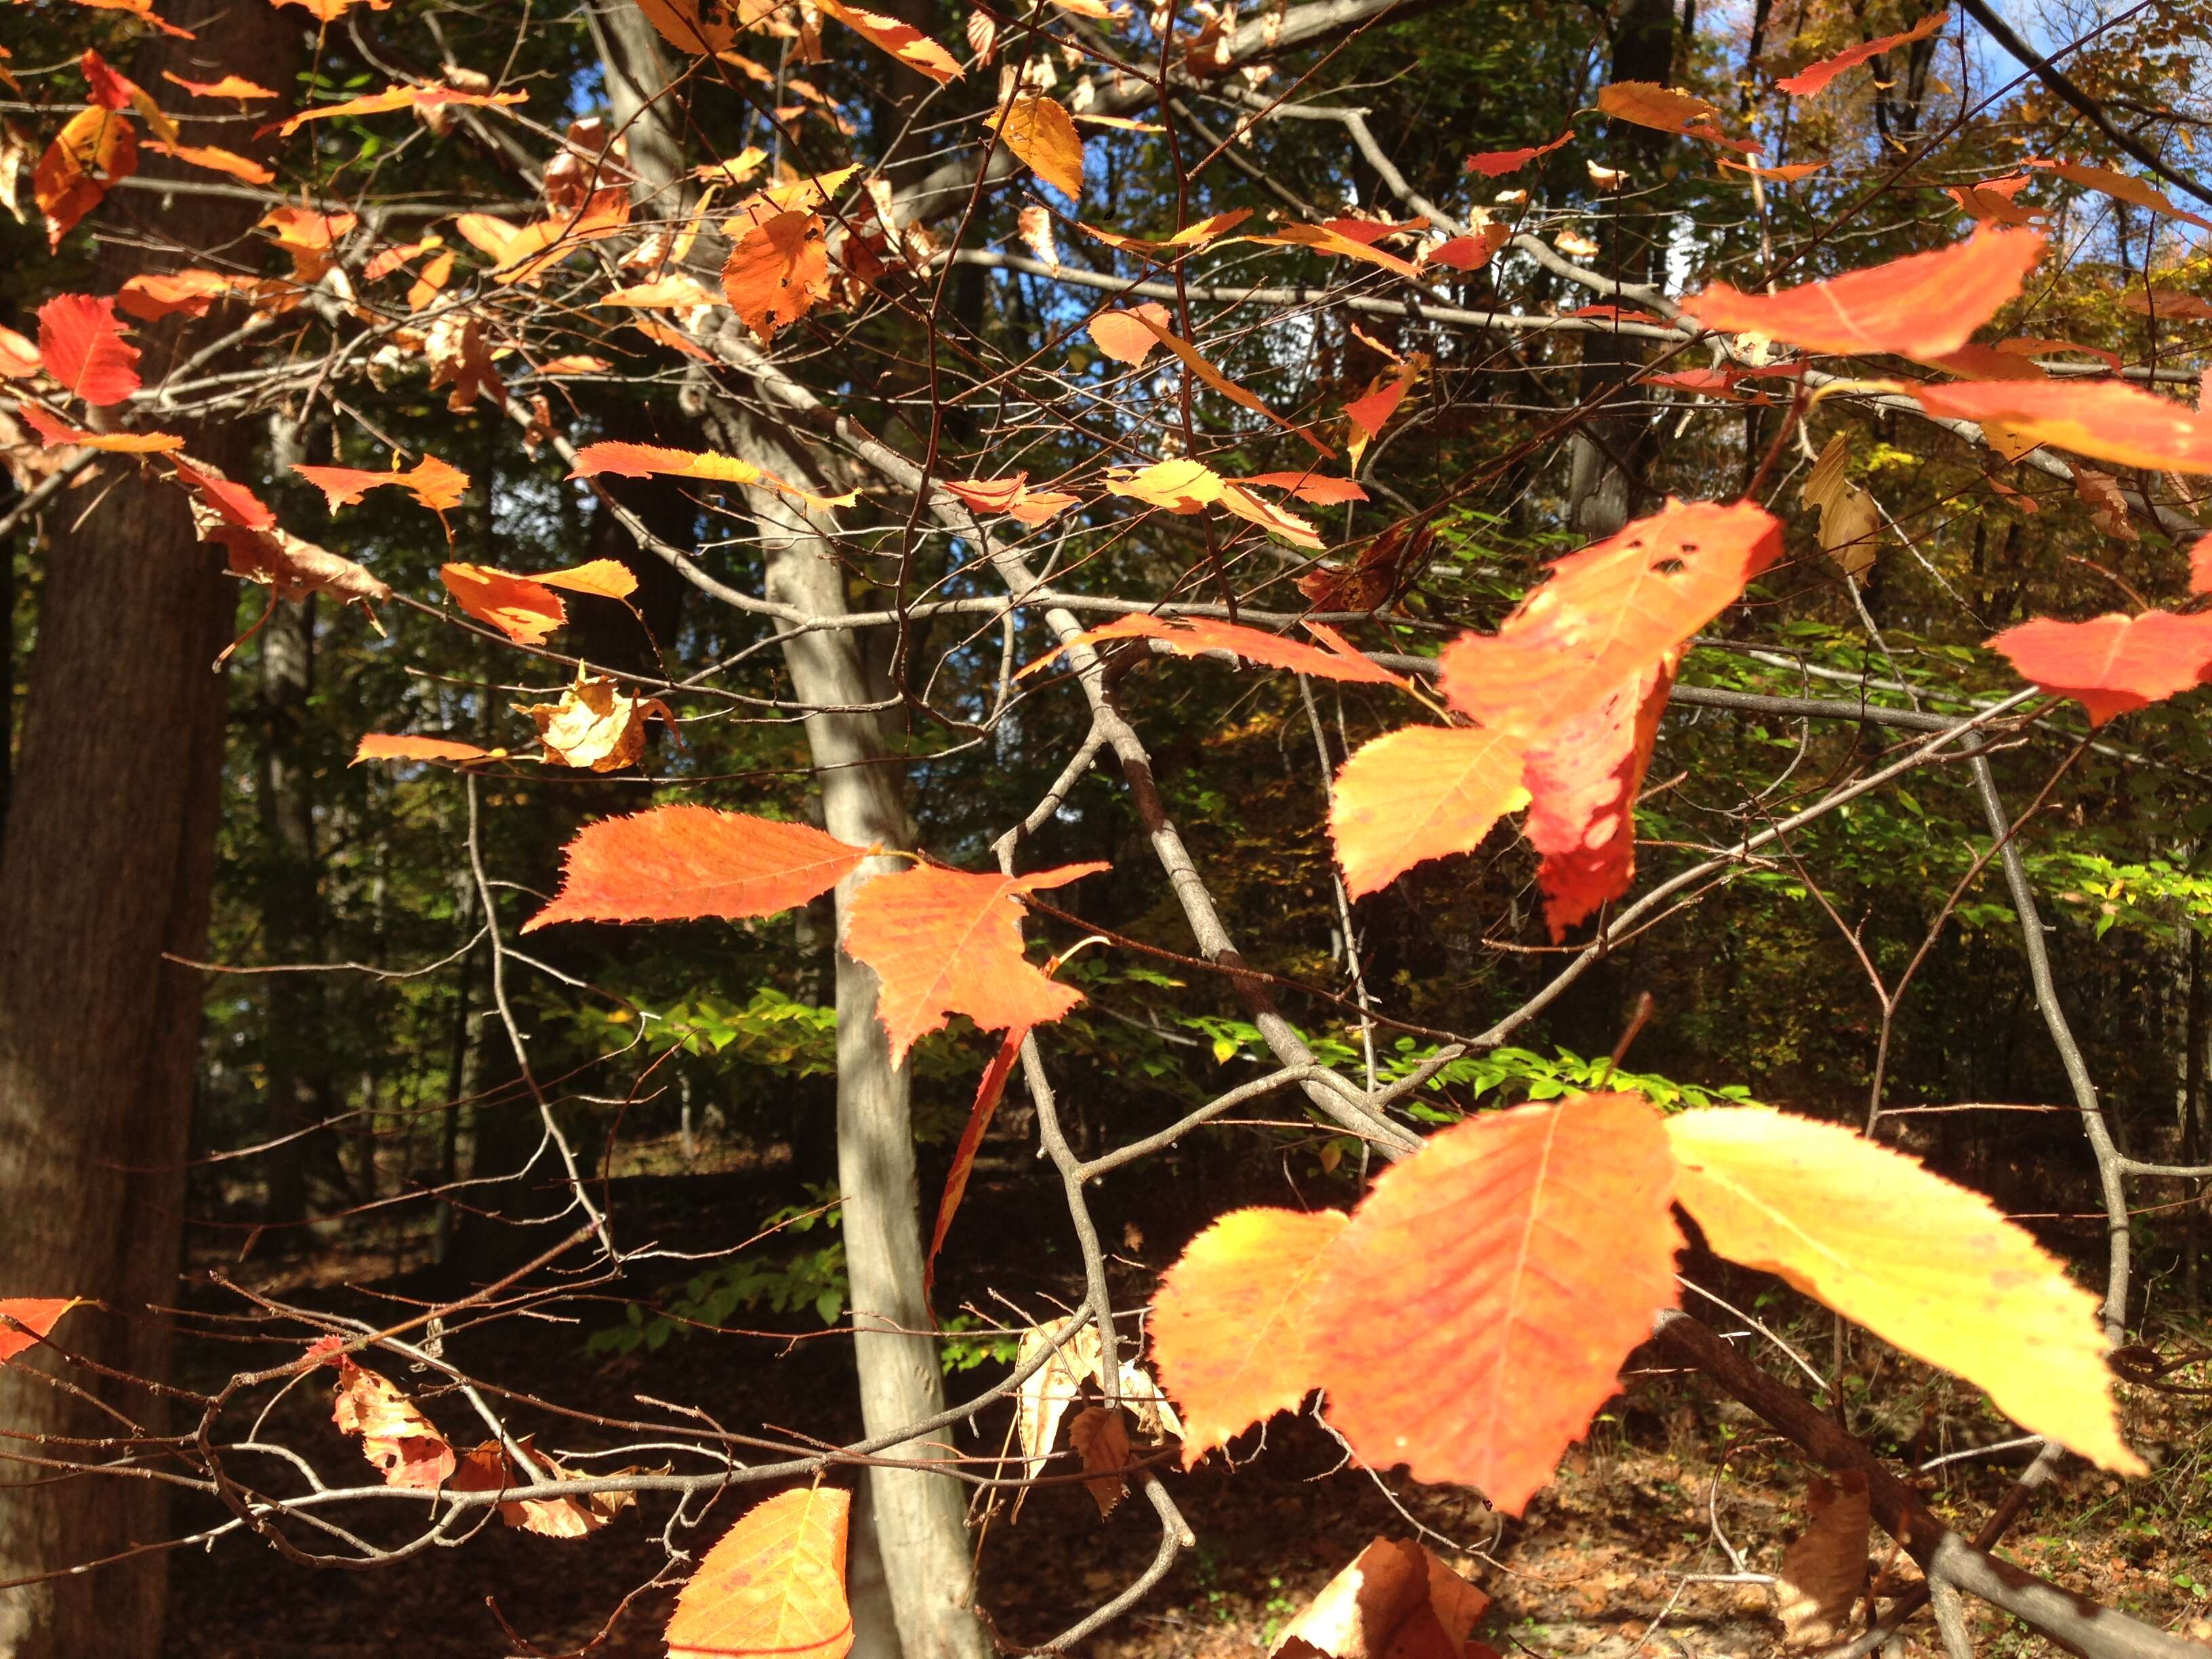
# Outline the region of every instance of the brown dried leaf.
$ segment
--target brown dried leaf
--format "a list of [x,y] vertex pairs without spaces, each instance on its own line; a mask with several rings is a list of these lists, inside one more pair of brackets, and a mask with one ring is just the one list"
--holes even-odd
[[1070,1443],[1082,1458],[1085,1471],[1094,1476],[1085,1483],[1103,1518],[1109,1516],[1127,1489],[1121,1472],[1131,1462],[1128,1434],[1120,1411],[1096,1407],[1081,1411],[1069,1425]]
[[1867,1577],[1867,1553],[1871,1522],[1868,1482],[1863,1472],[1844,1471],[1834,1484],[1820,1474],[1813,1476],[1808,1488],[1808,1508],[1812,1520],[1805,1533],[1784,1552],[1778,1582],[1778,1616],[1784,1626],[1785,1646],[1796,1648],[1823,1647],[1843,1639]]

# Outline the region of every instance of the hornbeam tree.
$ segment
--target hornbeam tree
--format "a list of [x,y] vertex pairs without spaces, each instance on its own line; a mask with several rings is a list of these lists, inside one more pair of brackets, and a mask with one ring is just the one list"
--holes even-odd
[[[555,1540],[657,1525],[664,1589],[670,1655],[1066,1652],[1138,1604],[1196,1543],[1176,1488],[1200,1459],[1238,1460],[1277,1413],[1316,1413],[1358,1462],[1524,1512],[1648,1348],[1731,1395],[1838,1478],[1796,1575],[1839,1653],[1869,1654],[1924,1605],[1951,1659],[1970,1659],[1969,1595],[2087,1659],[2178,1659],[2200,1645],[2066,1592],[1993,1553],[2027,1505],[2078,1465],[2139,1477],[2109,1364],[2145,1312],[2133,1217],[2142,1186],[2203,1179],[2199,993],[2178,1162],[2123,1151],[2056,957],[2155,898],[2212,926],[2212,902],[2163,863],[2094,868],[2039,839],[2137,792],[2197,789],[2193,690],[2212,678],[2212,562],[2194,480],[2212,472],[2203,190],[2186,167],[2204,15],[2142,8],[2042,53],[1995,14],[1759,5],[1745,36],[1644,0],[1580,13],[1406,0],[1058,0],[879,12],[841,0],[596,0],[572,11],[415,0],[242,0],[217,16],[149,0],[11,8],[1,185],[16,220],[0,417],[32,662],[1,866],[0,1656],[157,1650],[161,1560],[202,1545],[369,1571],[504,1525]],[[704,923],[732,962],[815,951],[834,1107],[839,1274],[816,1304],[850,1334],[860,1431],[751,1422],[643,1390],[621,1418],[564,1403],[559,1360],[616,1305],[718,1329],[738,1303],[670,1292],[665,1248],[610,1180],[629,1121],[728,1043],[751,983],[671,997],[657,945]],[[447,860],[440,884],[374,872],[379,988],[458,974],[429,1170],[381,1191],[377,1103],[302,1058],[343,998],[270,997],[271,1102],[243,1135],[188,1138],[192,971],[325,972],[308,890],[370,885],[363,846],[404,830]],[[1923,963],[1966,934],[2013,961],[2046,1038],[2037,1082],[2079,1121],[2106,1243],[2099,1292],[1992,1199],[1928,1167],[1898,1098]],[[1822,943],[1877,1010],[1846,1064],[1863,1121],[1626,1071],[1635,962],[1717,911]],[[269,1225],[303,1220],[302,1136],[335,1152],[356,1127],[359,1196],[506,1233],[495,1269],[370,1316],[216,1273],[178,1291],[185,1168],[269,1165]],[[1979,1391],[2036,1446],[2010,1497],[1979,1526],[1947,1521],[1765,1350],[1734,1347],[1698,1315],[1731,1261]],[[248,781],[289,871],[253,962],[202,963],[224,665],[245,656],[295,732],[313,697],[352,722],[317,805],[273,759]],[[1071,1481],[1158,1539],[1150,1565],[1033,1646],[978,1611],[1000,1499]],[[1098,1188],[1248,1119],[1310,1182],[1213,1218],[1155,1284],[1118,1271],[1093,1208]],[[1279,1652],[1477,1656],[1486,1595],[1415,1543],[1377,1539],[1281,1633]],[[1082,1292],[1054,1314],[1045,1279],[958,1309],[963,1195],[1008,1096],[1024,1097]],[[550,1333],[530,1386],[473,1369],[467,1335],[495,1322]],[[941,1190],[922,1200],[915,1148],[948,1079],[966,1110]],[[948,1391],[943,1347],[983,1321],[1012,1352],[1005,1374]],[[1535,1071],[1514,1037],[1577,1018],[1611,1060]],[[1208,772],[1252,720],[1283,759],[1264,791]],[[1887,879],[1929,896],[1886,934],[1845,911]],[[1786,994],[1712,976],[1661,1024]],[[1905,872],[1851,836],[1880,813],[1914,818]],[[1450,915],[1455,968],[1424,978],[1403,942]],[[1863,1595],[1870,1522],[1920,1569]],[[302,1390],[329,1401],[324,1441],[272,1439]],[[1016,1444],[961,1449],[1003,1407]],[[2094,889],[2094,929],[2048,920]]]

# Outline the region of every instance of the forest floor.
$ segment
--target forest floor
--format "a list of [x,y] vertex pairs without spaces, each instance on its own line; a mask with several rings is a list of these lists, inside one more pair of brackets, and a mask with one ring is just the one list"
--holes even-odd
[[[1280,1627],[1370,1539],[1418,1536],[1494,1598],[1476,1633],[1503,1655],[1589,1656],[1589,1659],[1758,1659],[1781,1650],[1770,1589],[1742,1575],[1770,1574],[1802,1525],[1810,1471],[1789,1447],[1695,1378],[1632,1364],[1626,1390],[1570,1456],[1561,1479],[1510,1522],[1475,1496],[1347,1466],[1342,1449],[1309,1415],[1248,1437],[1187,1474],[1170,1468],[1166,1483],[1200,1540],[1133,1612],[1077,1650],[1090,1659],[1258,1659]],[[169,1652],[174,1659],[506,1659],[589,1652],[595,1659],[659,1659],[673,1589],[653,1586],[671,1502],[650,1497],[587,1540],[544,1539],[493,1526],[458,1547],[434,1548],[389,1567],[317,1572],[236,1534],[174,1565]],[[2212,1639],[2212,1407],[2203,1399],[2121,1386],[2130,1437],[2156,1467],[2150,1479],[2124,1484],[2075,1464],[2008,1540],[2007,1553],[2058,1584],[2198,1638]],[[505,1319],[448,1338],[447,1356],[480,1378],[605,1415],[641,1415],[638,1397],[685,1402],[736,1428],[769,1425],[835,1440],[859,1432],[847,1345],[822,1333],[817,1320],[738,1316],[790,1329],[794,1339],[694,1335],[619,1358],[583,1352],[592,1316],[581,1327]],[[1150,1505],[1127,1499],[1103,1518],[1081,1485],[1041,1487],[981,1528],[981,1601],[1011,1649],[1044,1641],[1117,1592],[1149,1564],[1159,1541]],[[1022,1170],[980,1169],[948,1252],[940,1307],[968,1304],[1007,1316],[994,1285],[1073,1299],[1080,1293],[1073,1249],[1040,1244],[1035,1186]],[[1972,1392],[1860,1339],[1843,1357],[1853,1427],[1912,1462],[1990,1445],[2011,1432]],[[742,1225],[791,1197],[792,1181],[760,1158],[728,1159],[717,1174],[640,1176],[617,1183],[625,1236],[681,1248],[728,1243],[731,1216]],[[311,1274],[270,1261],[249,1282],[304,1303],[391,1317],[381,1293],[417,1294],[407,1240],[326,1250]],[[1116,1294],[1130,1307],[1204,1218],[1176,1215],[1173,1193],[1102,1218],[1118,1236]],[[2014,1455],[1993,1453],[1942,1465],[1917,1478],[1930,1504],[1972,1532],[2008,1484]],[[333,1479],[353,1478],[355,1453],[329,1420],[328,1391],[295,1388],[280,1405],[264,1437],[301,1450]],[[572,1421],[509,1419],[551,1450],[585,1451],[615,1443],[606,1431]],[[1825,1367],[1836,1358],[1827,1316],[1796,1304],[1793,1323],[1784,1328]],[[1007,1443],[1011,1411],[1002,1404],[961,1438],[963,1450],[996,1453]],[[1978,1631],[1984,1659],[2041,1645],[1990,1613]],[[427,1376],[382,1366],[434,1419],[454,1410]],[[744,1487],[714,1504],[696,1537],[705,1543],[761,1494]],[[423,1516],[371,1516],[361,1529],[380,1540],[400,1541]],[[1915,1571],[1875,1534],[1876,1567],[1908,1585]],[[1001,1373],[988,1364],[951,1379],[956,1400]],[[1923,1616],[1907,1628],[1907,1647],[1936,1652]],[[1792,1319],[1786,1293],[1761,1306],[1765,1322]],[[188,1504],[179,1528],[220,1517]],[[618,1323],[619,1303],[605,1304],[605,1325]],[[2161,1334],[2160,1347],[2203,1333]],[[1709,1309],[1724,1331],[1741,1322]]]

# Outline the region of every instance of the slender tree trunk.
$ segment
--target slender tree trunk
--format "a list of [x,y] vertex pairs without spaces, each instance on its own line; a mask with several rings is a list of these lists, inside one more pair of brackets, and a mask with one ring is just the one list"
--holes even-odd
[[[2189,934],[2185,1065],[2179,1157],[2184,1166],[2197,1164],[2203,1151],[2202,1127],[2208,1018],[2204,969],[2204,940],[2193,927]],[[2185,1185],[2183,1261],[2185,1305],[2191,1318],[2201,1312],[2200,1261],[2203,1182],[2192,1179]]]
[[[56,1333],[62,1345],[126,1375],[160,1379],[169,1367],[170,1326],[158,1309],[174,1302],[200,1013],[199,978],[163,955],[198,956],[204,943],[223,757],[225,683],[211,666],[230,635],[240,591],[196,537],[181,493],[115,461],[105,499],[80,523],[72,502],[51,539],[0,867],[0,1283],[13,1295],[94,1297],[104,1307],[77,1313]],[[21,1464],[0,1474],[0,1578],[64,1571],[163,1535],[167,1490],[156,1481],[92,1474],[46,1481]],[[0,1593],[0,1654],[6,1659],[152,1659],[161,1643],[168,1555],[155,1551],[109,1568]],[[288,82],[297,33],[267,7],[170,6],[196,41],[155,37],[132,58],[132,78],[159,86],[163,68],[200,80],[232,70]],[[55,1435],[117,1435],[121,1425],[65,1395],[45,1376],[60,1364],[48,1352],[0,1370],[0,1449],[68,1458]],[[231,243],[251,225],[251,204],[185,194],[133,199],[151,240],[188,248]],[[78,1369],[70,1380],[152,1433],[163,1429],[159,1398]],[[185,434],[196,457],[243,471],[254,429],[234,422]],[[209,324],[143,330],[142,372],[150,383]],[[137,239],[104,252],[88,288],[107,293],[148,262]],[[252,123],[209,128],[204,142],[250,149]]]
[[[926,1301],[907,1071],[892,1066],[876,1009],[875,975],[839,951],[835,958],[838,1035],[837,1160],[864,1423],[872,1435],[929,1417],[944,1408],[942,1376]],[[858,1653],[873,1659],[981,1659],[991,1650],[973,1607],[972,1570],[960,1487],[924,1470],[869,1469],[855,1510],[850,1579]],[[898,771],[889,763],[890,722],[872,714],[823,714],[805,721],[827,830],[849,842],[910,849],[915,839]],[[659,94],[675,77],[657,37],[635,6],[616,5],[593,14],[616,126],[626,131],[641,196],[673,214],[684,151]],[[847,611],[844,576],[830,525],[810,520],[787,500],[764,490],[746,492],[761,531],[769,594],[826,617]],[[837,708],[878,701],[885,695],[884,664],[848,632],[792,636],[783,648],[797,697],[808,703]],[[720,447],[787,479],[814,476],[815,459],[778,431],[708,395],[686,400]],[[854,890],[893,860],[872,860],[836,891],[840,933]],[[892,1454],[909,1460],[945,1457],[945,1449],[913,1442]]]
[[[942,1375],[925,1299],[908,1069],[893,1066],[877,1011],[875,973],[841,951],[836,957],[838,1168],[864,1424],[870,1435],[895,1430],[943,1410]],[[951,1480],[921,1470],[873,1468],[866,1472],[865,1495],[896,1631],[868,1628],[866,1598],[855,1601],[855,1626],[870,1659],[902,1649],[907,1659],[983,1659],[990,1649],[973,1610],[972,1571],[960,1488]],[[886,713],[810,714],[805,722],[827,830],[847,842],[910,850],[917,840],[888,738],[894,726]],[[846,572],[830,525],[812,520],[787,498],[762,489],[746,492],[760,533],[769,597],[825,618],[847,611]],[[884,667],[849,630],[791,635],[783,650],[796,698],[832,708],[883,701],[890,692]],[[720,446],[785,478],[812,477],[817,469],[777,430],[744,413],[712,408],[708,425]],[[862,866],[836,893],[841,937],[854,893],[868,880],[904,862],[878,858]],[[914,1440],[887,1455],[913,1461],[949,1457],[943,1445]],[[874,1565],[859,1556],[854,1567],[863,1591]]]

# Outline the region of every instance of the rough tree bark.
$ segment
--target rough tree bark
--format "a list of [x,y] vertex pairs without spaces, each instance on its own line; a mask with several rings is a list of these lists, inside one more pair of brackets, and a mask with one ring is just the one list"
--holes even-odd
[[[50,514],[46,574],[0,866],[0,1281],[10,1294],[98,1297],[104,1310],[78,1313],[57,1333],[65,1346],[126,1375],[165,1375],[182,1234],[181,1212],[200,1017],[199,977],[162,955],[198,956],[204,939],[223,756],[225,684],[210,667],[230,636],[239,590],[195,536],[180,491],[112,464],[103,500],[73,495]],[[101,1571],[0,1593],[0,1656],[7,1659],[151,1659],[161,1642],[167,1555],[155,1552]],[[46,1482],[21,1462],[0,1476],[0,1579],[72,1568],[163,1534],[166,1488],[153,1480],[88,1475]],[[197,40],[155,37],[133,57],[129,73],[142,84],[160,85],[162,69],[204,81],[234,70],[289,84],[297,33],[269,7],[184,3],[167,9]],[[232,243],[252,226],[252,204],[211,195],[131,191],[125,200],[143,238],[103,250],[89,286],[104,293],[150,265],[146,242],[191,249]],[[44,1380],[57,1364],[51,1354],[0,1371],[0,1452],[69,1457],[56,1435],[116,1436],[123,1426]],[[254,428],[235,420],[185,434],[196,457],[242,471]],[[159,1399],[80,1370],[70,1379],[150,1431],[161,1429]],[[224,324],[144,330],[146,380]],[[252,122],[209,125],[203,142],[251,149]]]

